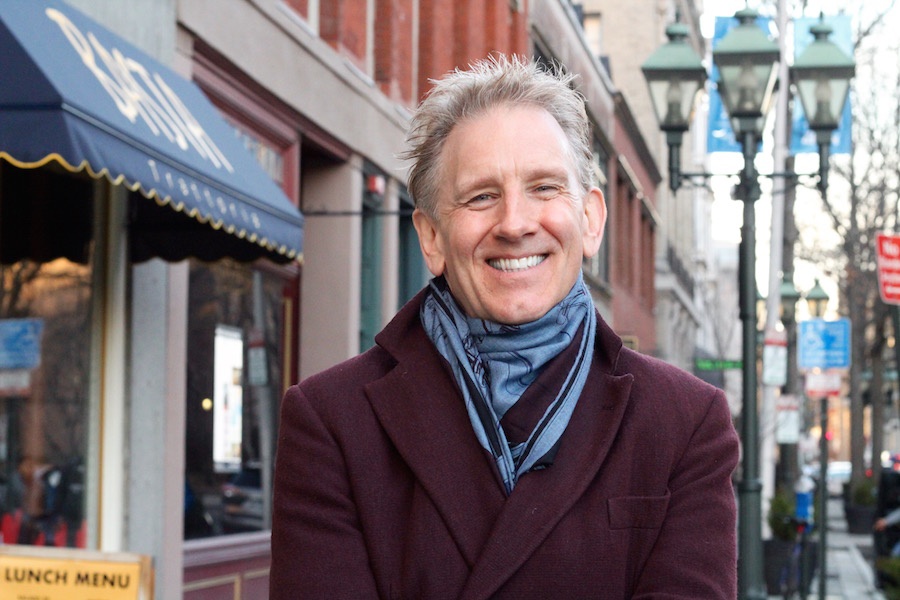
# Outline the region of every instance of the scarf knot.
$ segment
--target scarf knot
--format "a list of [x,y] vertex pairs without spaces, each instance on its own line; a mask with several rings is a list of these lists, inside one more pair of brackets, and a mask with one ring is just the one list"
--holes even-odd
[[[533,467],[557,445],[584,387],[593,354],[596,325],[596,316],[589,292],[580,276],[567,296],[536,321],[519,325],[506,325],[466,316],[453,298],[444,278],[436,278],[431,281],[421,309],[420,318],[427,334],[439,352],[449,363],[463,396],[469,417],[479,443],[494,457],[508,494],[512,491],[519,477]],[[525,442],[511,449],[499,421],[542,372],[544,366],[571,344],[583,324],[584,330],[576,357],[557,395]]]

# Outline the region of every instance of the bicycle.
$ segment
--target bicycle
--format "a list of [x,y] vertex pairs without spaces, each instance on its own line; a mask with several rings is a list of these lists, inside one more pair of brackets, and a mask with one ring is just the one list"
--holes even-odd
[[797,533],[795,540],[787,559],[780,572],[779,587],[782,597],[786,600],[804,598],[806,593],[807,576],[804,559],[810,526],[807,520],[794,517],[785,519],[796,527]]

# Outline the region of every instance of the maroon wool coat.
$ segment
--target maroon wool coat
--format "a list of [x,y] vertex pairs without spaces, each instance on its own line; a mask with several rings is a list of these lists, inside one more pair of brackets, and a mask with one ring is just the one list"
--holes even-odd
[[737,463],[738,445],[723,392],[672,366],[629,350],[600,319],[593,367],[551,467],[523,475],[507,498],[492,459],[478,443],[449,368],[428,339],[419,321],[420,294],[379,334],[375,348],[291,387],[284,397],[276,461],[270,599],[524,599],[629,598],[708,599],[736,597],[735,500],[730,476]]

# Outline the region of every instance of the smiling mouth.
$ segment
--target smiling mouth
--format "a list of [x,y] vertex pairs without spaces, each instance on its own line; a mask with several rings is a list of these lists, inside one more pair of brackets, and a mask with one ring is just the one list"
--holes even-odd
[[492,259],[487,262],[493,268],[503,271],[519,271],[531,268],[543,262],[547,257],[547,255],[534,255],[520,258],[510,258]]

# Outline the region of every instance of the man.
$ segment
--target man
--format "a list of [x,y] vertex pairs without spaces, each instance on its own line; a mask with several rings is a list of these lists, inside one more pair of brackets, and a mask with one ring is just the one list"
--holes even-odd
[[375,348],[292,387],[285,395],[276,463],[270,598],[544,599],[549,598],[734,598],[736,588],[735,509],[730,477],[737,461],[737,440],[722,392],[664,363],[630,351],[598,316],[581,276],[582,259],[598,251],[607,214],[602,193],[594,186],[589,124],[581,96],[572,90],[570,76],[545,73],[527,60],[498,57],[439,80],[413,117],[408,156],[413,162],[408,187],[417,204],[413,218],[428,268],[436,277],[377,337]]

